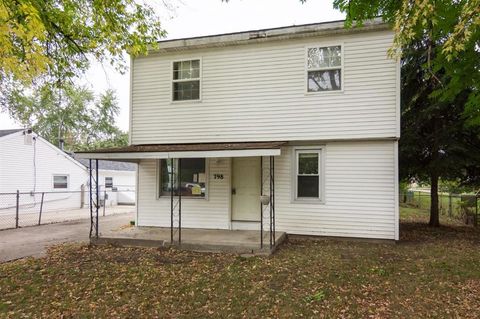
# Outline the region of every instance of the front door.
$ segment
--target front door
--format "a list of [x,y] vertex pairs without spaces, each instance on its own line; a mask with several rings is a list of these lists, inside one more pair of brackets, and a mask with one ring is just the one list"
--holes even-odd
[[232,221],[251,221],[260,222],[260,206],[261,180],[260,157],[239,157],[237,158],[233,158],[232,165],[233,165],[232,172]]

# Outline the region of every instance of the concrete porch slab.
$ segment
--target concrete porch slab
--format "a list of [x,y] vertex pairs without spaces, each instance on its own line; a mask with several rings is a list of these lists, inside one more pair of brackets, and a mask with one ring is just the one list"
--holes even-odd
[[182,241],[178,244],[178,229],[175,233],[173,245],[170,241],[170,228],[154,227],[129,227],[100,233],[99,238],[91,238],[92,244],[112,244],[122,246],[161,247],[168,247],[173,246],[179,249],[206,252],[223,252],[243,254],[247,254],[268,255],[274,252],[279,245],[286,239],[286,233],[277,231],[276,234],[276,243],[270,250],[269,243],[269,233],[264,231],[264,243],[263,248],[260,248],[260,232],[251,230],[223,230],[182,228]]

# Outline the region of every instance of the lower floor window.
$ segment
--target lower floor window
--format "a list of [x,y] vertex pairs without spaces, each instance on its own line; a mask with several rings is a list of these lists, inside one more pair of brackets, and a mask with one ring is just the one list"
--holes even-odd
[[105,177],[105,187],[108,188],[112,188],[113,186],[113,177]]
[[53,188],[56,189],[68,189],[68,176],[66,175],[54,175],[53,178]]
[[321,150],[315,150],[297,150],[295,156],[296,154],[296,192],[295,197],[299,199],[305,198],[316,199],[321,198],[321,174]]
[[179,159],[164,159],[160,160],[160,174],[159,178],[160,184],[159,188],[160,192],[159,196],[164,196],[171,195],[171,189],[173,186],[173,192],[176,197],[181,193],[182,196],[195,197],[205,197],[206,193],[206,158],[186,158],[181,159],[180,176],[179,173]]

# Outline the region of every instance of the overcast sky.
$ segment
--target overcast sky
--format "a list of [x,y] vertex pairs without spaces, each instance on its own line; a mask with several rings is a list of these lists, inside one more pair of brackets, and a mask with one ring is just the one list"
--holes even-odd
[[[231,0],[227,3],[217,0],[164,0],[170,7],[169,11],[164,7],[162,0],[154,1],[162,19],[163,27],[168,33],[167,39],[171,39],[207,35],[283,26],[329,21],[343,19],[344,15],[333,9],[332,0],[308,0],[304,5],[298,0]],[[128,129],[129,74],[120,75],[109,66],[104,66],[94,63],[82,81],[96,92],[101,92],[110,87],[117,92],[121,112],[117,120],[117,125],[124,130]],[[14,122],[5,114],[0,114],[0,129],[16,128],[20,126]]]

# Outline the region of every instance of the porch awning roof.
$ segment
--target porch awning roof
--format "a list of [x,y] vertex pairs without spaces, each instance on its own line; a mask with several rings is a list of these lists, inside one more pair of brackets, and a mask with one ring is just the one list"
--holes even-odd
[[99,150],[80,152],[76,153],[78,157],[90,159],[121,160],[156,159],[171,158],[186,158],[209,157],[240,157],[263,156],[278,156],[281,152],[280,148],[287,142],[237,142],[233,143],[209,143],[187,144],[159,144],[137,145],[131,145],[124,147],[97,149]]

